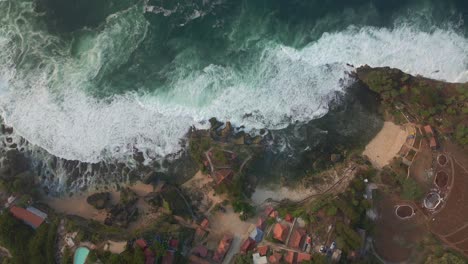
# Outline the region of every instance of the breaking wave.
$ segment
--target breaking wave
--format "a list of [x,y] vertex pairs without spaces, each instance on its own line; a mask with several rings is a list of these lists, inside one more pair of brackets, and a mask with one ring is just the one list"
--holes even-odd
[[342,31],[325,33],[318,39],[301,48],[289,47],[272,40],[259,41],[258,45],[261,51],[254,63],[238,66],[227,64],[210,64],[198,70],[176,68],[167,76],[169,80],[165,88],[142,92],[137,89],[103,98],[94,96],[89,92],[96,88],[96,80],[100,81],[102,89],[113,89],[103,81],[105,76],[126,64],[145,38],[150,24],[144,17],[142,8],[135,6],[108,17],[105,24],[97,30],[86,29],[75,35],[72,42],[54,36],[38,26],[40,17],[26,18],[24,13],[10,11],[0,22],[6,26],[0,29],[0,104],[5,121],[30,142],[61,158],[90,162],[96,162],[110,158],[125,159],[132,155],[135,148],[141,150],[149,160],[176,153],[183,148],[181,140],[191,127],[204,127],[210,117],[231,121],[248,129],[281,129],[294,122],[305,122],[324,115],[335,92],[341,91],[352,81],[346,73],[354,70],[351,65],[389,66],[399,68],[410,73],[453,82],[468,81],[468,39],[454,31],[437,29],[425,33],[410,25],[400,25],[390,29],[364,26],[358,27],[351,26]]

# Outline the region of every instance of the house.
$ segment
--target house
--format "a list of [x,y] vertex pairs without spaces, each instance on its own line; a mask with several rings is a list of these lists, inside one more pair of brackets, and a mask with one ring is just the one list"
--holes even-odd
[[436,139],[434,136],[430,138],[429,143],[430,147],[432,150],[436,150],[438,148],[438,144]]
[[208,256],[208,249],[206,247],[199,245],[201,246],[198,246],[192,249],[192,254],[200,257],[205,258]]
[[224,235],[218,246],[218,247],[215,253],[214,252],[213,260],[216,262],[221,263],[223,260],[226,254],[230,248],[233,238],[232,236],[228,235]]
[[170,239],[168,245],[169,245],[169,249],[176,251],[178,248],[179,244],[179,240],[175,239]]
[[280,253],[276,252],[274,253],[268,258],[268,262],[271,264],[279,264],[281,262],[282,256]]
[[197,240],[201,240],[206,236],[208,232],[199,227],[197,229],[196,227],[195,235],[195,239]]
[[294,219],[294,218],[291,214],[287,213],[289,214],[286,214],[285,219],[287,222],[292,223],[293,223]]
[[11,207],[10,206],[16,199],[17,198],[13,195],[12,195],[8,197],[7,201],[4,205],[5,208]]
[[257,247],[257,254],[258,252],[260,256],[266,256],[268,252],[269,248],[266,244],[265,246],[261,246]]
[[436,150],[438,147],[438,143],[434,131],[430,125],[426,125],[425,127],[424,125],[424,130],[426,134],[426,136],[430,137],[429,139],[429,143],[430,147],[432,150]]
[[240,250],[241,254],[245,254],[249,251],[250,251],[254,248],[255,248],[256,243],[255,240],[249,237],[243,242],[240,248]]
[[144,252],[145,260],[145,264],[154,264],[155,262],[155,255],[152,250],[148,247],[142,252]]
[[430,125],[426,125],[425,127],[424,125],[424,130],[427,135],[429,136],[433,136],[434,134],[434,132],[431,126]]
[[210,264],[210,262],[199,257],[195,255],[191,255],[189,258],[189,263],[192,264]]
[[273,233],[273,237],[277,240],[278,240],[284,243],[286,241],[289,231],[289,227],[281,224],[279,223],[277,223],[274,227]]
[[267,257],[265,256],[261,256],[257,253],[255,253],[252,255],[253,259],[253,263],[256,264],[268,264]]
[[[165,255],[164,255],[162,259],[161,264],[173,264],[174,262],[174,252],[172,252],[168,250],[167,250]],[[147,262],[144,264],[148,264]]]
[[16,218],[22,221],[33,228],[36,229],[44,222],[47,215],[37,209],[33,208],[35,210],[28,210],[14,205],[10,207],[10,213]]
[[291,251],[288,251],[285,256],[284,258],[285,262],[290,264],[294,264],[295,262],[296,255],[295,252]]
[[218,169],[220,170],[215,170],[212,174],[212,176],[214,179],[217,185],[224,183],[228,181],[231,181],[234,174],[233,170],[231,169]]
[[256,224],[256,227],[262,230],[264,230],[266,226],[266,219],[263,217],[259,217]]
[[297,228],[293,230],[288,243],[289,243],[289,247],[296,249],[302,249],[306,238],[306,233],[305,229],[301,228]]
[[265,209],[265,215],[269,217],[274,210],[275,209],[271,206],[267,206]]
[[204,228],[208,228],[209,226],[209,220],[206,218],[204,218],[200,224],[201,227]]
[[311,255],[307,253],[304,253],[300,252],[302,253],[297,253],[297,257],[296,261],[297,263],[301,263],[306,261],[310,261],[311,259]]
[[261,229],[257,228],[255,228],[250,234],[250,238],[254,240],[257,243],[261,242],[263,238],[264,234],[264,233]]
[[137,246],[141,248],[142,250],[146,249],[148,245],[147,244],[145,240],[143,239],[137,239],[135,242]]

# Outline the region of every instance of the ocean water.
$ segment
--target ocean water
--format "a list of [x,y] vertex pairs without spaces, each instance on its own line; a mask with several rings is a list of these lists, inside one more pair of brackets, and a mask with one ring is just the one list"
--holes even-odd
[[296,123],[305,123],[323,116],[329,111],[329,102],[354,82],[347,74],[360,65],[397,67],[410,73],[453,82],[468,81],[468,4],[464,1],[379,1],[357,0],[317,1],[295,0],[166,0],[105,0],[2,0],[0,4],[0,110],[5,122],[29,142],[60,158],[92,163],[113,159],[124,161],[132,157],[135,149],[142,151],[145,159],[149,161],[177,153],[185,147],[181,141],[192,126],[205,128],[210,117],[227,120],[252,132],[265,127],[275,132]]

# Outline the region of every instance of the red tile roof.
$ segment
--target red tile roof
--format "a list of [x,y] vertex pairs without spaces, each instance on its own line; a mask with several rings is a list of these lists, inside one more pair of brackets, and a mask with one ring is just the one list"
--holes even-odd
[[297,254],[297,263],[302,263],[303,261],[307,261],[311,260],[311,255],[309,254],[300,252],[300,253]]
[[295,252],[292,251],[288,251],[286,254],[285,258],[284,259],[286,263],[288,263],[293,264],[294,262],[295,256]]
[[256,224],[256,227],[262,230],[264,230],[264,229],[266,225],[266,221],[264,217],[259,217]]
[[270,206],[267,206],[265,209],[265,215],[267,216],[271,216],[269,215],[273,212],[274,208]]
[[432,127],[430,125],[426,125],[425,127],[424,125],[424,129],[427,134],[432,134],[433,136],[434,133]]
[[267,255],[268,249],[270,248],[266,245],[264,246],[257,247],[257,252],[258,252],[260,256],[264,256]]
[[161,263],[162,264],[170,264],[174,263],[174,253],[169,251],[166,251],[166,253],[163,257]]
[[155,256],[151,249],[150,248],[146,248],[144,251],[145,259],[145,264],[154,264],[155,262]]
[[273,237],[278,240],[284,243],[287,238],[289,230],[289,227],[281,224],[279,223],[277,223],[274,227],[273,233]]
[[225,234],[224,236],[220,242],[216,251],[213,257],[213,260],[216,262],[222,262],[222,261],[224,258],[231,245],[233,237]]
[[198,246],[194,248],[193,247],[192,254],[205,258],[208,254],[208,249],[206,247],[199,245],[201,246]]
[[269,216],[273,218],[277,218],[279,215],[278,210],[277,212],[276,210],[272,212]]
[[145,249],[147,246],[147,244],[145,240],[143,239],[139,239],[134,242],[142,249]]
[[10,207],[10,211],[13,216],[18,219],[21,220],[27,224],[34,228],[38,228],[44,221],[44,219],[33,213],[23,208],[19,207],[13,205],[13,206]]
[[430,140],[430,147],[432,148],[436,148],[437,147],[437,143],[435,138],[433,137],[431,137]]
[[296,249],[301,249],[305,239],[306,232],[304,229],[300,228],[295,228],[292,232],[292,233],[289,240],[289,246]]
[[268,259],[269,263],[271,264],[275,264],[280,263],[282,256],[280,253],[276,252],[275,253],[271,255]]
[[179,241],[180,240],[175,239],[171,239],[169,242],[169,247],[173,249],[178,249]]
[[198,227],[195,232],[195,235],[196,239],[202,239],[206,234],[208,232]]
[[294,217],[290,214],[288,214],[290,213],[286,214],[285,219],[286,221],[292,223],[294,221]]
[[210,262],[208,262],[208,261],[201,258],[195,255],[191,255],[189,258],[189,263],[192,264],[210,264]]
[[209,221],[206,217],[205,220],[204,218],[200,224],[201,227],[205,228],[209,227]]
[[254,248],[256,244],[255,240],[249,237],[243,242],[241,246],[240,251],[242,254],[246,254],[246,253]]

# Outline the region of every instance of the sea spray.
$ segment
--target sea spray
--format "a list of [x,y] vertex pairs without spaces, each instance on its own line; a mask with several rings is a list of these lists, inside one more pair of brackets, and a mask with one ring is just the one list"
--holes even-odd
[[[190,127],[206,128],[208,118],[215,117],[221,120],[229,120],[248,131],[266,128],[274,130],[283,129],[295,123],[306,123],[328,113],[329,101],[353,82],[347,72],[353,71],[353,66],[364,65],[397,67],[410,73],[450,81],[467,81],[468,40],[463,34],[449,28],[433,26],[425,29],[416,23],[372,23],[360,19],[360,12],[371,12],[374,20],[376,9],[365,5],[345,12],[347,25],[336,26],[337,17],[343,12],[326,12],[327,23],[318,25],[310,22],[307,17],[294,17],[296,24],[285,24],[284,18],[276,18],[275,7],[260,10],[245,3],[241,5],[231,2],[206,8],[201,16],[188,16],[194,12],[191,8],[204,9],[205,5],[175,9],[171,14],[145,12],[144,6],[140,3],[133,4],[111,14],[97,24],[75,28],[71,31],[63,32],[50,29],[48,13],[37,12],[32,1],[1,1],[0,58],[0,105],[5,122],[14,127],[16,133],[35,145],[60,158],[90,163],[115,160],[131,164],[135,149],[143,153],[146,164],[180,152],[186,146],[181,142]],[[287,37],[297,36],[297,40],[291,41]]]

